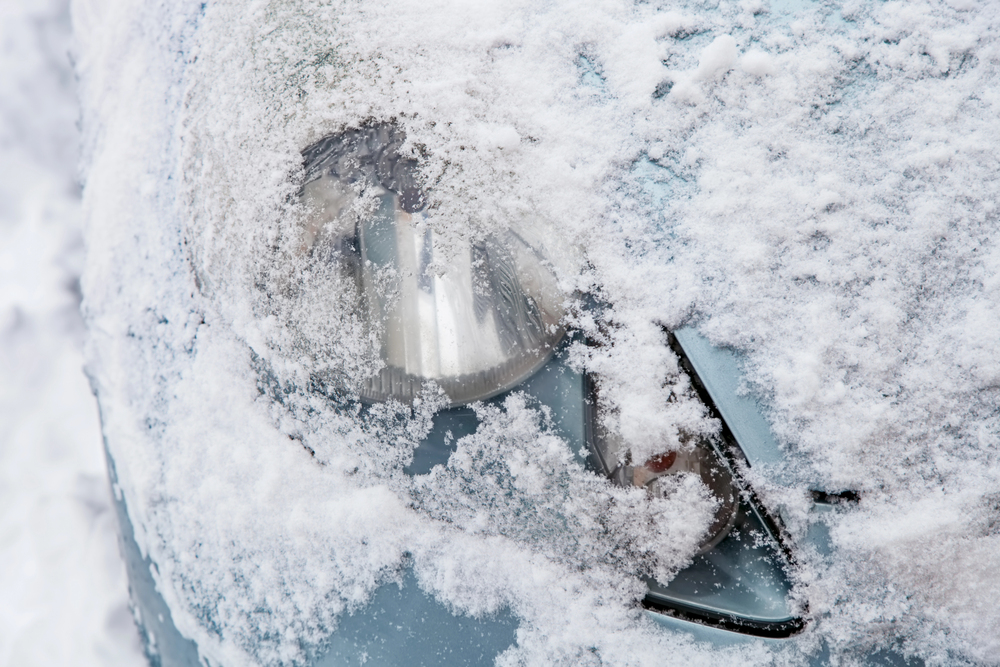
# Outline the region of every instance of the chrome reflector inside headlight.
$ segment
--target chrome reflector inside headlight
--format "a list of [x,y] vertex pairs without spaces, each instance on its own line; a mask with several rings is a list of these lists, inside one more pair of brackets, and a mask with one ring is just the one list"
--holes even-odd
[[299,196],[308,209],[301,251],[339,263],[356,280],[366,318],[377,334],[384,367],[360,388],[361,399],[372,402],[390,399],[411,402],[428,380],[438,384],[454,406],[487,398],[507,390],[530,376],[549,359],[565,332],[559,323],[563,315],[562,297],[544,257],[514,231],[499,232],[481,241],[449,241],[447,250],[435,230],[418,179],[418,162],[399,154],[405,136],[390,125],[379,125],[344,132],[324,139],[304,151],[306,180]]

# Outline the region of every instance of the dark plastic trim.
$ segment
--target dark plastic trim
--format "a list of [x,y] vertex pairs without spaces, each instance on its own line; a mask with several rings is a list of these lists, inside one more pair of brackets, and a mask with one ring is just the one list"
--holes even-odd
[[811,490],[810,493],[813,503],[825,505],[838,505],[846,503],[855,504],[860,501],[860,494],[852,490],[847,490],[839,492],[828,492],[816,490]]
[[794,617],[779,621],[766,621],[716,612],[696,606],[674,601],[664,602],[648,594],[642,601],[642,606],[649,610],[682,620],[755,637],[781,639],[793,636],[804,629],[806,622],[803,617]]

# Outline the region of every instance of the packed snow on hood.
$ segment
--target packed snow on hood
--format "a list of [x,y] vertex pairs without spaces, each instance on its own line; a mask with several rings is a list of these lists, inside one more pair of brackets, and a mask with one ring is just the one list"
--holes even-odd
[[[996,223],[998,10],[973,1],[842,4],[811,2],[628,3],[432,2],[178,2],[165,5],[78,0],[74,12],[84,128],[88,366],[100,398],[105,433],[140,548],[158,564],[157,581],[179,628],[209,658],[233,664],[293,664],[303,660],[377,587],[411,566],[422,589],[462,615],[512,611],[520,623],[516,642],[499,660],[509,664],[692,664],[801,662],[822,649],[847,661],[888,646],[936,664],[996,663],[1000,556],[997,443],[999,251],[990,233]],[[500,407],[479,406],[480,431],[459,441],[449,465],[415,478],[403,473],[441,400],[431,389],[414,405],[360,411],[348,392],[324,390],[317,376],[359,381],[378,370],[378,360],[343,279],[302,251],[302,150],[328,134],[390,123],[407,135],[402,151],[420,162],[433,231],[456,244],[511,228],[528,235],[552,258],[571,325],[604,345],[571,349],[573,362],[598,377],[609,420],[640,460],[717,428],[690,395],[661,329],[694,324],[716,344],[739,349],[746,361],[746,389],[761,397],[789,463],[753,476],[757,489],[799,538],[809,526],[807,488],[857,490],[862,501],[828,516],[835,554],[828,559],[803,547],[794,579],[812,623],[782,647],[712,648],[657,628],[640,610],[644,574],[667,580],[693,557],[713,504],[698,484],[657,500],[606,483],[584,469],[541,408],[515,393]]]

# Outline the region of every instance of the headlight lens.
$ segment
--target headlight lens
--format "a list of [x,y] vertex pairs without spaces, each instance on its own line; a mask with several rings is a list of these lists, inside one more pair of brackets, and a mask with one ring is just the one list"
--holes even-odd
[[410,403],[427,381],[435,382],[455,405],[488,398],[513,387],[535,372],[550,358],[564,334],[562,296],[543,256],[513,231],[494,235],[478,242],[451,242],[446,252],[434,228],[418,178],[417,162],[399,154],[405,136],[390,125],[377,126],[348,131],[326,138],[305,150],[306,182],[299,196],[308,209],[301,250],[339,263],[356,281],[368,322],[376,329],[384,367],[360,388],[361,399],[372,402],[394,399]]

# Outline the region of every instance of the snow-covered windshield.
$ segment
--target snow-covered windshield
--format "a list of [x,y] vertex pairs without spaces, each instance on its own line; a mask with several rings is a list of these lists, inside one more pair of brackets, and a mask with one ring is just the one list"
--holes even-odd
[[[518,620],[517,642],[501,657],[508,664],[654,664],[669,655],[682,662],[765,664],[827,650],[847,656],[889,645],[943,662],[993,660],[997,654],[998,468],[1000,323],[996,202],[998,9],[968,0],[836,4],[823,2],[455,2],[185,1],[157,4],[80,0],[75,5],[86,161],[88,367],[101,400],[104,429],[140,547],[157,563],[156,577],[179,629],[215,661],[290,665],[323,643],[346,612],[362,607],[377,587],[411,569],[420,588],[458,613],[480,616],[508,609]],[[516,391],[500,405],[475,405],[478,430],[458,440],[449,463],[417,477],[403,472],[447,397],[427,387],[408,401],[364,406],[350,390],[387,367],[381,339],[366,323],[355,276],[315,260],[308,208],[300,199],[304,150],[345,130],[398,127],[400,159],[420,161],[421,197],[396,184],[392,214],[418,215],[435,242],[424,275],[446,280],[451,259],[513,233],[544,262],[556,292],[573,297],[551,316],[602,345],[571,345],[567,362],[600,378],[605,427],[627,444],[633,461],[647,461],[719,430],[690,389],[662,330],[694,323],[711,341],[742,351],[746,391],[760,396],[786,461],[753,469],[753,484],[799,538],[810,530],[808,489],[860,491],[860,506],[829,514],[833,556],[801,548],[797,582],[816,622],[784,648],[709,648],[658,628],[639,609],[647,575],[667,581],[694,556],[719,504],[695,476],[653,498],[637,487],[613,486],[586,470],[541,405]]]

